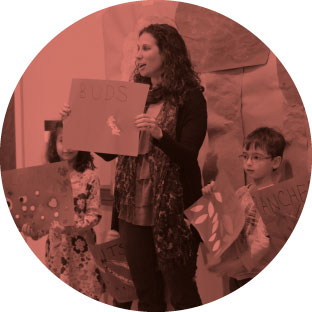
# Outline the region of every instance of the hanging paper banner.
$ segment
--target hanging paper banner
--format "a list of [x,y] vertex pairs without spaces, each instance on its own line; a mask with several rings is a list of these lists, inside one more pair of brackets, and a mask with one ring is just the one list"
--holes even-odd
[[176,23],[179,31],[183,37],[190,52],[191,57],[198,70],[203,73],[228,69],[265,64],[268,58],[269,50],[259,39],[246,29],[232,20],[214,11],[187,3],[179,2],[176,11]]

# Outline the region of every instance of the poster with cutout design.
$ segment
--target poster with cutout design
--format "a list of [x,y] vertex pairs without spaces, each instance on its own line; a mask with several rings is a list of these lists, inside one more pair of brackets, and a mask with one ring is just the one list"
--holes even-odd
[[185,215],[197,230],[202,238],[204,245],[205,255],[205,261],[210,266],[220,263],[222,254],[227,250],[238,236],[243,228],[245,220],[245,214],[225,173],[221,172],[217,177],[213,191],[207,196],[202,197],[185,211]]
[[74,224],[74,211],[72,193],[72,189],[69,175],[69,171],[67,162],[58,162],[49,164],[5,171],[1,171],[3,185],[7,203],[13,218],[20,232],[22,227],[26,223],[30,225],[35,229],[44,233],[48,232],[50,225],[53,220],[58,221],[65,226],[70,226]]

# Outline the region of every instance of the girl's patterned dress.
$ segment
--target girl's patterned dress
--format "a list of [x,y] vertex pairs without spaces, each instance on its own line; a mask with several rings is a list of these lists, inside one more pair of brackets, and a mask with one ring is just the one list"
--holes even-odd
[[105,284],[101,281],[100,274],[88,246],[95,243],[95,234],[93,227],[98,224],[101,218],[99,213],[100,197],[100,186],[98,176],[91,170],[87,169],[82,173],[75,171],[71,172],[70,177],[72,186],[75,214],[75,225],[69,234],[59,233],[57,229],[51,228],[46,243],[46,264],[51,271],[63,281],[75,289],[94,299],[99,300],[105,289]]

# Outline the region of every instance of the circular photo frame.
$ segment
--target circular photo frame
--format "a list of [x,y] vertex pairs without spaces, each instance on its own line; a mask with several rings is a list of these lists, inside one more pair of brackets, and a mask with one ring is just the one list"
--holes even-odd
[[[61,287],[66,294],[60,301],[68,308],[82,308],[66,298],[103,308],[102,304],[91,301],[87,296],[110,305],[148,311],[138,290],[147,286],[137,275],[141,251],[147,248],[143,241],[133,246],[129,237],[135,233],[125,222],[154,229],[134,237],[149,237],[157,252],[155,272],[161,270],[167,289],[163,297],[170,311],[195,307],[198,312],[206,308],[206,304],[223,297],[248,282],[248,286],[216,303],[245,308],[251,303],[242,303],[242,298],[257,290],[257,300],[264,289],[263,307],[277,306],[276,298],[284,298],[284,284],[277,281],[277,295],[268,274],[279,279],[288,277],[278,273],[281,265],[292,276],[304,266],[304,239],[297,230],[279,254],[299,220],[303,227],[309,213],[303,207],[307,197],[310,178],[310,131],[306,112],[296,87],[283,65],[271,50],[253,34],[232,20],[199,3],[190,4],[170,1],[146,1],[120,4],[96,12],[71,25],[49,42],[30,64],[18,82],[5,115],[1,141],[1,168],[4,191],[3,200],[10,204],[4,216],[8,232],[14,235],[14,222],[33,252],[58,278],[79,292],[73,292],[70,287]],[[151,175],[143,178],[161,186],[165,178],[152,169],[156,162],[147,157],[145,163],[127,160],[145,157],[141,155],[152,155],[159,167],[171,174],[182,189],[181,201],[187,221],[171,218],[172,229],[159,221],[158,217],[180,205],[169,201],[178,190],[159,186],[150,193],[155,208],[147,222],[148,211],[143,209],[144,220],[124,216],[130,211],[122,207],[123,200],[137,200],[138,195],[128,196],[134,190],[126,184],[136,182],[121,175],[135,163],[141,169],[140,178],[146,174],[143,169],[148,164]],[[17,236],[8,246],[18,249],[13,262],[3,264],[20,273],[19,278],[6,278],[8,285],[15,283],[24,284],[24,292],[35,278],[35,292],[27,296],[38,298],[47,278],[59,288],[60,280],[51,278],[50,272],[34,262],[34,270],[46,278],[37,280],[26,268],[32,267],[33,256]],[[187,154],[197,137],[188,138],[193,125],[183,134],[189,123],[180,117],[187,106],[189,110],[186,116],[196,116],[195,127],[206,127],[195,149],[195,162],[200,168],[203,197],[198,194],[192,161]],[[196,300],[182,273],[190,270],[187,243],[201,240],[197,258],[196,283],[201,305],[182,299]],[[191,59],[190,76],[182,70],[185,63],[179,63],[181,48],[171,51],[178,44],[171,44],[176,31],[188,49],[187,60]],[[306,292],[303,279],[290,279],[295,298],[304,298],[294,290]],[[186,296],[179,301],[173,294],[179,285],[185,285]],[[146,114],[136,128],[129,123],[142,113]],[[121,238],[114,232],[118,218],[122,220]],[[106,163],[108,154],[124,155],[117,160]],[[178,275],[170,275],[176,265],[183,268]],[[289,257],[296,270],[285,264],[283,257]],[[196,115],[199,109],[202,95],[205,110]],[[147,141],[138,135],[138,130],[149,135]],[[183,248],[171,249],[177,243],[176,236]],[[146,99],[152,96],[151,105],[145,106]],[[173,227],[180,234],[170,236]],[[24,295],[17,287],[16,296]],[[139,200],[146,200],[141,190]],[[28,307],[35,307],[26,297]],[[177,122],[172,129],[171,117]],[[165,32],[170,32],[170,38],[164,38]],[[40,303],[41,309],[47,307],[47,303]]]

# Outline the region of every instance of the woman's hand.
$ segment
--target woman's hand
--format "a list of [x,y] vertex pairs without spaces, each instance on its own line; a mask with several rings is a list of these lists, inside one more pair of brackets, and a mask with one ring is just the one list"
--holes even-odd
[[135,117],[135,126],[141,131],[148,131],[151,135],[154,138],[158,140],[162,138],[163,134],[161,128],[159,127],[155,118],[150,116],[146,114],[141,114]]
[[28,224],[26,223],[27,224],[23,224],[22,229],[22,233],[26,236],[30,237],[34,240],[37,240],[38,238],[38,232],[34,230],[34,228]]
[[208,197],[213,193],[214,189],[215,182],[213,181],[211,181],[211,182],[202,188],[202,192],[203,196],[210,198]]
[[64,120],[69,116],[71,112],[71,108],[69,104],[67,103],[65,103],[59,113],[61,115],[61,119]]

